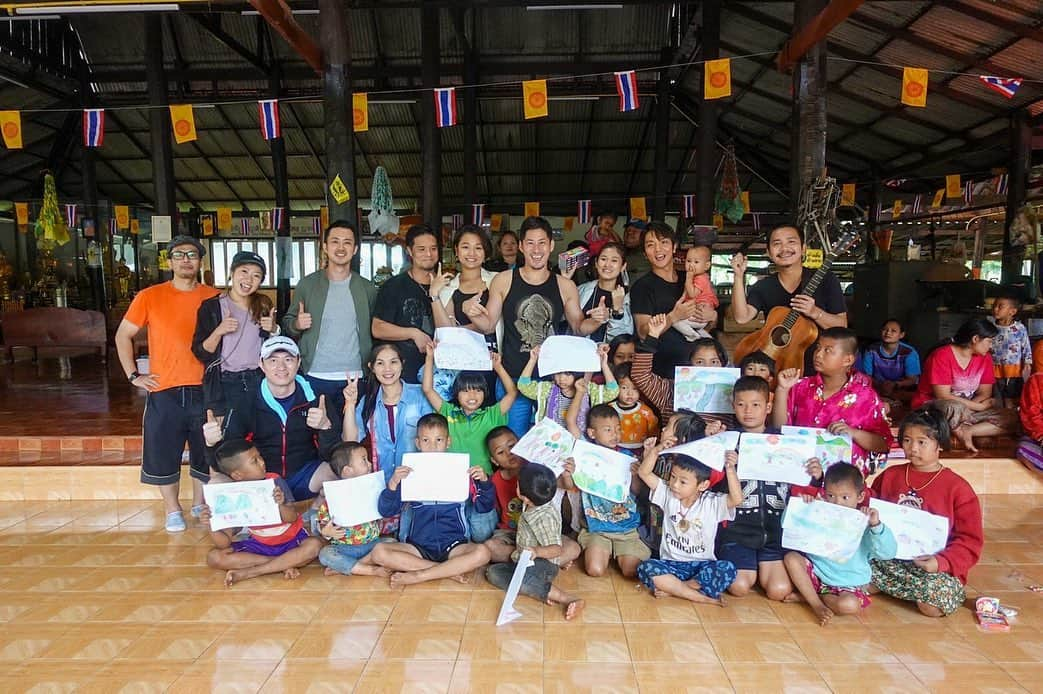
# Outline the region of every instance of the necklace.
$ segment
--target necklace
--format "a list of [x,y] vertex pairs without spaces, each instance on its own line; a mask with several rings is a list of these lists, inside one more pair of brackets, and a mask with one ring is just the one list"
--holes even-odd
[[680,519],[677,524],[678,529],[683,533],[687,532],[691,525],[691,524],[686,518],[686,517],[698,503],[698,498],[687,510],[680,514]]
[[919,487],[913,487],[909,480],[909,471],[913,464],[909,464],[906,468],[905,475],[905,483],[913,494],[919,496],[918,492],[924,489],[932,483],[944,470],[944,466],[941,466],[927,482]]

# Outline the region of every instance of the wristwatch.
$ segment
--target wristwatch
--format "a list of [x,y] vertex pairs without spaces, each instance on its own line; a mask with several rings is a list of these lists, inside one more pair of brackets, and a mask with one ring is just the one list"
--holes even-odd
[[139,372],[135,370],[128,375],[128,381],[132,383],[139,377],[142,375]]

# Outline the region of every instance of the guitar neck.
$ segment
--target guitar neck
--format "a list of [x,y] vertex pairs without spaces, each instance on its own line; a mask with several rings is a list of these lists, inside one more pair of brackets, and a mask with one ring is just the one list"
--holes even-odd
[[836,257],[836,251],[831,251],[829,255],[825,257],[822,264],[803,287],[800,292],[809,296],[813,296],[815,292],[829,271]]

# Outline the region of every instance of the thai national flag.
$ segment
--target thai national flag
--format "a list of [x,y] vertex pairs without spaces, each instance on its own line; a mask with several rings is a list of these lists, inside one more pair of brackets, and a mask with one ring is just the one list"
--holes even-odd
[[77,213],[77,204],[65,204],[65,215],[67,225],[70,229],[76,227]]
[[452,224],[454,231],[458,229],[463,226],[463,214],[457,213],[452,215]]
[[696,213],[695,198],[695,194],[686,194],[682,196],[683,204],[682,216],[687,219],[694,218]]
[[1022,79],[1018,78],[1004,78],[993,76],[983,76],[978,78],[989,88],[1003,95],[1008,99],[1013,98],[1017,90],[1022,83]]
[[973,202],[973,182],[969,180],[965,183],[964,192],[964,202],[966,206],[971,206]]
[[922,212],[922,194],[917,194],[914,198],[912,203],[911,214],[917,214]]
[[83,112],[83,138],[85,146],[95,148],[101,147],[103,142],[104,134],[104,109],[85,109]]
[[616,85],[619,96],[619,109],[621,113],[638,109],[639,105],[639,98],[635,71],[631,71],[615,72]]
[[455,88],[450,87],[446,88],[434,88],[435,112],[435,117],[436,123],[438,128],[455,126],[457,122],[457,112],[455,94]]
[[481,226],[484,220],[485,214],[485,204],[472,204],[472,224],[479,226]]
[[1008,174],[1002,174],[995,177],[995,193],[999,196],[1005,196],[1008,191]]
[[591,220],[591,200],[578,200],[578,220],[581,225],[589,224]]
[[119,229],[117,220],[114,216],[110,218],[110,238],[119,234]]
[[241,235],[245,236],[249,235],[250,231],[250,226],[249,219],[244,217],[245,218],[241,218],[240,223]]
[[281,137],[281,128],[279,114],[278,100],[276,99],[258,101],[260,126],[262,134],[265,140],[272,140]]
[[285,215],[285,208],[281,207],[275,207],[272,212],[272,227],[274,231],[279,232],[283,227],[283,223]]
[[318,218],[314,218],[312,221],[312,227],[313,233],[317,236],[321,235],[322,230],[321,225],[321,220]]

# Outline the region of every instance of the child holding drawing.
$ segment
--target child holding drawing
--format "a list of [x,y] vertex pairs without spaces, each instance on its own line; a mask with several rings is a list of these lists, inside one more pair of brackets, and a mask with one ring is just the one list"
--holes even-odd
[[913,412],[902,421],[898,435],[908,463],[889,467],[872,482],[873,497],[918,509],[949,519],[949,533],[945,548],[935,554],[917,557],[910,561],[893,560],[871,562],[873,587],[896,598],[916,602],[921,613],[934,618],[954,613],[965,599],[964,587],[969,571],[979,560],[983,545],[983,528],[980,502],[971,485],[958,474],[942,465],[939,458],[940,450],[948,449],[951,434],[947,420],[937,410],[926,408]]
[[714,553],[715,537],[720,521],[734,518],[734,509],[742,500],[742,493],[736,473],[734,458],[726,460],[724,474],[728,483],[728,495],[710,492],[714,471],[699,461],[684,455],[674,455],[668,483],[653,472],[660,452],[675,443],[674,439],[665,437],[658,447],[653,439],[647,439],[638,475],[649,488],[651,502],[663,510],[664,522],[659,559],[647,559],[638,566],[637,574],[641,581],[657,597],[668,595],[696,602],[723,605],[721,596],[735,578],[737,572],[732,562],[716,560]]
[[506,591],[517,566],[517,562],[522,551],[530,550],[534,563],[526,569],[520,592],[550,605],[563,605],[565,620],[570,621],[579,615],[584,606],[584,601],[554,586],[553,581],[559,571],[559,564],[564,558],[563,539],[561,533],[561,516],[552,502],[557,490],[557,481],[553,472],[541,464],[528,464],[518,473],[518,493],[524,505],[518,522],[517,545],[508,562],[495,564],[486,568],[486,576],[491,584]]
[[788,369],[778,373],[772,417],[774,426],[790,425],[826,428],[833,434],[846,434],[852,437],[852,461],[865,476],[875,470],[877,459],[886,455],[893,440],[884,407],[866,375],[851,370],[857,358],[858,345],[855,333],[848,328],[832,327],[820,332],[813,360],[816,375],[801,379],[799,369]]
[[[314,560],[322,547],[321,541],[307,535],[301,518],[293,506],[293,497],[285,480],[275,473],[267,473],[265,462],[252,442],[241,439],[232,439],[222,443],[215,453],[219,471],[236,482],[273,479],[275,483],[274,498],[279,507],[281,522],[273,525],[211,531],[211,537],[215,546],[207,555],[207,565],[212,568],[226,571],[225,585],[230,586],[239,581],[273,573],[283,573],[288,580],[299,576],[298,569]],[[209,524],[212,514],[210,507],[203,503],[200,516],[201,522]],[[249,535],[244,539],[235,539],[245,529]]]
[[[472,543],[464,503],[417,501],[402,502],[401,483],[411,472],[411,467],[401,466],[396,468],[379,499],[378,508],[382,515],[388,516],[400,513],[405,505],[411,512],[411,521],[403,524],[399,534],[400,542],[379,542],[371,554],[373,562],[391,571],[390,581],[392,586],[401,586],[445,578],[468,582],[467,573],[488,563],[489,551],[481,544]],[[419,420],[416,427],[416,448],[423,453],[439,453],[447,451],[451,443],[448,423],[444,415],[429,413]],[[478,513],[487,513],[495,508],[495,492],[485,472],[480,466],[471,465],[468,471],[474,507]]]
[[[371,521],[348,527],[337,526],[333,521],[328,502],[324,500],[318,509],[318,520],[321,536],[330,543],[319,551],[318,560],[325,568],[325,574],[389,576],[389,572],[384,568],[373,563],[370,553],[379,541],[380,525],[379,521]],[[329,463],[335,474],[341,479],[360,477],[373,472],[365,447],[357,442],[342,442],[333,448]]]
[[[898,544],[891,530],[882,523],[877,509],[866,506],[861,509],[868,517],[868,525],[863,534],[861,544],[851,557],[841,561],[810,553],[806,555],[793,551],[787,553],[784,560],[789,576],[800,595],[813,610],[821,626],[825,626],[834,615],[855,615],[871,603],[865,588],[872,576],[870,559],[894,559]],[[853,464],[838,462],[829,467],[825,474],[822,498],[825,502],[853,509],[858,508],[867,499],[863,474]],[[810,504],[815,497],[808,495],[803,499]]]
[[[578,397],[576,383],[583,377],[583,373],[569,372],[560,372],[553,374],[551,381],[533,381],[532,376],[537,364],[541,348],[537,346],[531,350],[529,360],[519,376],[518,389],[521,394],[537,403],[537,407],[534,421],[539,422],[546,416],[565,428],[565,416],[574,399]],[[605,381],[604,385],[591,384],[579,401],[580,409],[578,420],[582,428],[586,421],[586,411],[592,406],[612,401],[618,396],[618,386],[608,361],[608,345],[602,344],[597,348]]]

